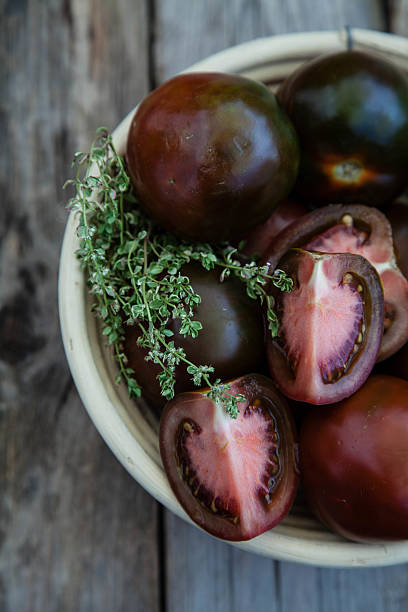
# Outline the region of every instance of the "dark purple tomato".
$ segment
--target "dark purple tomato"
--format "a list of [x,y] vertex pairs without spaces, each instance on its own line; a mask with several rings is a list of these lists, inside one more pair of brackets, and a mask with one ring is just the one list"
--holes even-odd
[[362,388],[348,399],[329,407],[312,408],[305,415],[301,431],[300,453],[303,490],[311,508],[318,518],[330,528],[347,538],[359,541],[369,541],[399,539],[408,539],[408,382],[394,377],[386,376],[371,376]]
[[387,208],[385,213],[391,224],[395,252],[398,265],[404,275],[408,278],[408,200],[406,197],[398,200],[388,207]]
[[301,151],[301,162],[295,190],[302,198],[317,204],[342,203],[358,203],[380,207],[401,193],[408,182],[408,78],[400,68],[385,59],[359,51],[345,51],[321,56],[303,65],[282,84],[277,95],[292,121],[298,134]]
[[297,437],[292,417],[285,401],[268,378],[254,373],[231,381],[230,393],[243,395],[246,400],[238,403],[240,413],[236,419],[232,419],[220,404],[209,399],[204,392],[192,392],[180,394],[167,404],[162,416],[160,426],[160,451],[164,467],[172,489],[184,509],[193,521],[208,532],[220,538],[235,541],[248,540],[270,529],[283,519],[292,505],[298,484],[297,447]]
[[394,354],[391,358],[387,359],[380,364],[381,368],[380,369],[381,373],[389,374],[389,375],[398,377],[408,381],[408,343],[406,343],[401,349]]
[[162,227],[184,238],[202,241],[239,240],[252,228],[265,220],[290,191],[296,178],[299,156],[297,139],[293,126],[269,89],[261,83],[236,75],[217,73],[193,73],[180,75],[166,82],[153,92],[140,104],[132,121],[128,137],[126,155],[129,172],[142,206]]
[[275,241],[271,243],[265,258],[273,270],[279,259],[289,248],[296,247],[327,253],[353,253],[363,256],[376,268],[383,284],[385,307],[384,332],[378,357],[379,361],[388,357],[398,350],[408,339],[408,281],[397,266],[393,246],[391,227],[385,215],[373,208],[354,204],[355,205],[333,205],[321,208],[310,213],[293,223],[279,235]]
[[[206,271],[198,264],[189,264],[182,267],[182,273],[189,278],[194,290],[201,298],[201,302],[197,307],[194,318],[202,323],[203,327],[196,338],[179,334],[181,323],[180,319],[173,319],[168,327],[176,334],[171,338],[177,346],[182,346],[186,352],[188,359],[197,365],[211,365],[215,367],[215,378],[226,379],[252,371],[263,371],[265,360],[263,316],[259,303],[247,296],[245,285],[235,278],[231,277],[220,283],[218,270]],[[137,326],[127,326],[125,330],[125,352],[128,358],[128,366],[134,369],[136,378],[142,387],[143,395],[153,406],[161,407],[167,402],[160,393],[160,387],[156,377],[161,369],[150,361],[145,362],[146,350],[137,346],[138,330]],[[175,392],[189,391],[196,388],[186,370],[186,366],[182,364],[176,368],[176,379]]]
[[300,249],[291,249],[278,261],[278,267],[294,280],[294,290],[286,293],[274,287],[269,289],[275,300],[275,310],[279,323],[278,335],[274,338],[269,334],[267,342],[267,353],[270,372],[278,387],[288,398],[312,404],[327,404],[339,401],[355,392],[366,380],[375,363],[383,331],[384,303],[380,279],[373,266],[361,256],[349,254],[328,254],[311,252]]
[[245,238],[246,243],[243,249],[243,253],[250,255],[258,255],[263,257],[270,245],[283,230],[289,225],[307,213],[308,209],[303,203],[290,199],[285,199],[266,221],[255,228]]

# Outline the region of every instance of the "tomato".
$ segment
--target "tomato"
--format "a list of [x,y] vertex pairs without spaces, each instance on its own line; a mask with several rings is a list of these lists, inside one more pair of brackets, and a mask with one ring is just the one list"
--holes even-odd
[[261,83],[236,75],[217,73],[193,73],[180,75],[168,81],[150,94],[140,105],[132,121],[128,137],[126,155],[129,172],[142,206],[163,228],[183,238],[211,242],[240,239],[253,227],[264,221],[285,197],[293,186],[298,168],[299,154],[296,134],[291,123],[268,88]]
[[381,368],[379,368],[381,371],[383,373],[399,377],[408,381],[408,342],[403,347],[390,358],[386,360],[380,364]]
[[378,206],[389,202],[404,189],[408,181],[408,79],[405,73],[395,65],[382,58],[359,51],[346,51],[318,57],[303,65],[284,82],[278,92],[278,97],[292,120],[299,137],[301,152],[301,163],[295,193],[309,201],[322,204],[336,203],[359,203]]
[[408,278],[408,202],[407,198],[401,198],[386,209],[385,213],[391,224],[395,251],[398,265],[405,276]]
[[245,237],[245,244],[242,252],[248,255],[258,255],[262,257],[267,252],[270,245],[285,228],[304,215],[309,211],[303,203],[290,199],[285,199],[266,221],[255,228]]
[[278,261],[277,266],[293,279],[294,289],[290,292],[282,292],[274,286],[269,289],[275,301],[275,310],[279,324],[278,335],[273,338],[269,333],[267,343],[267,353],[270,372],[280,390],[289,398],[313,404],[327,404],[339,401],[350,395],[364,383],[373,368],[378,352],[383,332],[384,310],[383,292],[378,274],[365,258],[352,254],[330,254],[311,252],[300,249],[291,249]]
[[[261,308],[258,302],[248,297],[245,286],[238,279],[230,277],[223,282],[219,282],[219,270],[206,271],[198,264],[188,264],[182,268],[183,275],[188,276],[195,292],[201,296],[201,302],[197,307],[194,319],[200,321],[203,327],[196,338],[182,336],[179,332],[181,325],[180,319],[171,320],[168,327],[176,334],[173,338],[176,346],[181,346],[185,349],[188,359],[197,365],[214,365],[216,378],[226,379],[252,371],[263,371],[265,359],[263,318]],[[160,370],[159,366],[145,361],[146,351],[137,345],[138,331],[137,326],[127,326],[125,330],[125,352],[128,358],[128,366],[134,369],[136,378],[142,387],[144,397],[157,408],[165,405],[165,400],[160,393],[160,387],[156,377]],[[176,393],[191,390],[195,388],[190,376],[186,371],[185,365],[181,364],[176,370]]]
[[232,419],[220,404],[209,399],[204,392],[192,392],[180,394],[167,404],[160,422],[160,451],[166,473],[173,491],[190,518],[208,532],[223,539],[237,541],[250,539],[275,526],[288,512],[293,502],[299,479],[297,460],[297,437],[292,417],[285,401],[268,378],[255,374],[251,374],[232,381],[229,393],[242,395],[246,400],[238,402],[239,412],[238,418]]
[[394,377],[386,376],[372,376],[359,391],[350,398],[330,407],[313,408],[305,414],[300,437],[300,452],[303,489],[310,507],[322,522],[345,537],[359,541],[370,541],[408,538],[408,382]]
[[332,205],[318,209],[300,218],[283,231],[270,245],[264,256],[272,270],[277,266],[279,260],[289,248],[300,247],[304,249],[328,253],[352,253],[364,256],[376,269],[383,284],[385,308],[384,331],[377,360],[383,360],[396,352],[408,339],[408,281],[397,266],[393,245],[393,238],[390,225],[384,214],[374,208],[354,204],[352,205]]

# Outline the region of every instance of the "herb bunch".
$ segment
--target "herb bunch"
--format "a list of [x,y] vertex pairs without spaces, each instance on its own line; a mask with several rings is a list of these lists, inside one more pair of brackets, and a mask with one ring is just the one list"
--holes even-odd
[[156,225],[139,207],[121,156],[116,152],[110,135],[105,128],[100,128],[88,153],[75,153],[73,164],[77,169],[75,179],[66,182],[75,185],[75,195],[69,200],[69,208],[77,212],[79,224],[77,230],[80,243],[77,255],[86,274],[89,290],[94,297],[94,311],[103,323],[103,333],[112,347],[119,366],[116,382],[125,379],[130,397],[141,397],[141,389],[123,351],[126,325],[138,325],[138,344],[147,350],[146,359],[160,366],[159,381],[162,395],[168,400],[174,396],[175,368],[183,362],[196,387],[208,387],[208,397],[222,404],[232,419],[238,416],[238,402],[245,398],[231,394],[229,386],[218,379],[210,381],[214,368],[209,364],[194,364],[183,349],[175,344],[172,331],[167,327],[171,318],[178,318],[181,322],[180,334],[196,338],[202,328],[202,323],[194,318],[195,309],[202,299],[194,291],[187,276],[182,273],[183,264],[195,261],[208,271],[219,266],[221,282],[233,274],[243,282],[250,297],[265,302],[269,329],[274,337],[278,332],[278,323],[272,298],[265,290],[266,283],[271,282],[283,291],[291,291],[294,283],[282,270],[276,270],[271,276],[267,271],[267,266],[259,266],[254,259],[243,262],[238,249],[224,243],[216,246],[205,243],[191,243],[176,238]]

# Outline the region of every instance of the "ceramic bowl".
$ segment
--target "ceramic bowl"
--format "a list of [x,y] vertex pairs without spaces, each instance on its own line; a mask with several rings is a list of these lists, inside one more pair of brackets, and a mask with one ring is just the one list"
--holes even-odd
[[[78,246],[75,216],[71,214],[67,223],[61,255],[59,279],[59,305],[63,341],[71,372],[82,401],[95,425],[115,455],[133,477],[152,495],[170,510],[186,521],[190,521],[171,491],[160,459],[157,434],[158,422],[145,403],[130,401],[125,389],[114,383],[115,366],[104,345],[90,310],[84,277],[74,253]],[[346,48],[350,36],[354,47],[385,55],[408,68],[408,39],[368,30],[342,30],[333,32],[317,32],[294,34],[258,39],[220,52],[191,67],[187,71],[219,71],[237,73],[259,79],[274,87],[301,63],[319,54]],[[408,561],[408,542],[386,542],[375,544],[361,544],[349,542],[329,531],[313,518],[305,506],[295,504],[288,516],[274,529],[248,542],[235,544],[242,549],[277,559],[334,567],[369,566],[384,566]],[[119,152],[124,152],[128,129],[134,110],[114,130],[113,139]]]

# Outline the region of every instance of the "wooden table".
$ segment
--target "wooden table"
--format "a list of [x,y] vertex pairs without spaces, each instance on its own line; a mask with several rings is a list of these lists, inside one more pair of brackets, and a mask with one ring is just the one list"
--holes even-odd
[[66,215],[62,185],[70,173],[70,162],[75,151],[86,150],[97,126],[106,125],[110,129],[152,88],[188,65],[216,51],[255,37],[294,31],[332,29],[347,24],[408,34],[408,0],[395,0],[386,4],[378,0],[55,0],[1,0],[1,121],[2,131],[0,229],[0,479],[0,611],[23,612],[231,611],[266,610],[273,612],[408,611],[408,565],[383,569],[329,570],[278,562],[245,553],[210,538],[164,510],[122,468],[100,437],[81,404],[67,368],[58,326],[56,284],[59,253]]

